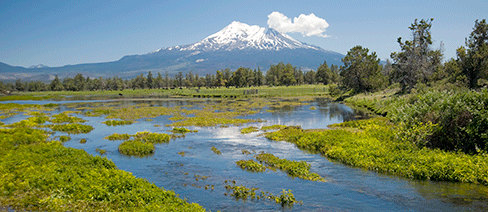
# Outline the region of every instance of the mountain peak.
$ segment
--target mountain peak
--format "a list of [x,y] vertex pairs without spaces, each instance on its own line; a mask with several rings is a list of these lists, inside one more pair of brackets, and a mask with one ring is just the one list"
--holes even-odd
[[50,67],[42,64],[37,64],[39,65],[33,65],[28,68],[31,69],[37,69],[44,68],[48,68]]
[[191,51],[212,51],[251,50],[273,50],[275,51],[285,49],[292,49],[303,48],[307,49],[324,50],[318,47],[306,44],[296,40],[287,35],[270,28],[261,27],[257,25],[250,25],[236,21],[234,21],[218,32],[211,35],[196,43],[179,47],[169,47],[168,50]]

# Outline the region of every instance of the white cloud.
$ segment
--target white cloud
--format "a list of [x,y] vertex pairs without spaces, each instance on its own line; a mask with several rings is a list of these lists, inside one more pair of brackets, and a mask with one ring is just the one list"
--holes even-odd
[[283,33],[292,32],[298,32],[305,36],[310,36],[329,37],[325,33],[326,29],[329,25],[325,19],[320,18],[316,16],[312,13],[308,15],[302,14],[297,17],[293,17],[293,23],[292,20],[283,14],[275,11],[268,15],[268,19],[267,23],[269,27],[274,29]]

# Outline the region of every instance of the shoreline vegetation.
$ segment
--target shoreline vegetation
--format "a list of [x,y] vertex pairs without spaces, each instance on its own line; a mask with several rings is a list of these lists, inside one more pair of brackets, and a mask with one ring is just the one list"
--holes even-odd
[[[292,142],[300,149],[321,154],[330,159],[339,161],[345,164],[370,170],[381,173],[395,175],[413,179],[473,183],[488,186],[488,157],[485,153],[486,149],[480,149],[476,152],[451,151],[447,149],[434,148],[427,145],[429,136],[433,135],[437,125],[425,123],[420,119],[407,124],[404,119],[408,116],[418,116],[419,111],[404,109],[408,106],[427,107],[420,104],[422,98],[445,95],[461,97],[468,95],[470,102],[478,98],[478,104],[487,104],[487,90],[475,91],[438,91],[439,89],[426,87],[413,90],[412,94],[399,94],[399,87],[375,93],[357,94],[344,98],[343,103],[370,112],[373,117],[367,120],[351,121],[329,126],[331,129],[302,130],[299,126],[287,126],[279,125],[242,128],[241,133],[262,132],[265,137],[271,140]],[[194,118],[203,117],[215,117],[215,121],[201,126],[211,126],[238,123],[245,119],[233,117],[256,113],[256,108],[268,108],[267,112],[273,112],[273,108],[292,107],[302,105],[307,105],[309,101],[327,96],[333,101],[329,94],[325,93],[319,96],[271,98],[265,100],[260,98],[251,98],[253,103],[249,104],[249,99],[222,99],[221,104],[207,105],[200,109],[153,107],[148,106],[116,108],[110,106],[102,107],[84,107],[76,109],[86,111],[73,113],[86,116],[105,116],[107,120],[133,121],[143,118],[152,118],[162,115],[172,115],[173,123],[187,123],[170,126],[200,126],[199,122],[188,121],[188,114]],[[32,117],[10,125],[2,125],[2,155],[23,154],[32,154],[47,145],[65,151],[75,151],[77,156],[81,151],[63,147],[59,142],[46,140],[46,132],[42,130],[42,126],[58,131],[44,122],[62,123],[57,126],[72,126],[85,121],[66,112],[51,116],[41,111],[50,111],[56,105],[22,105],[21,104],[1,104],[1,117],[7,117],[20,113],[30,114]],[[52,184],[40,185],[24,185],[17,174],[10,171],[18,161],[2,160],[1,166],[7,176],[1,188],[8,193],[0,198],[0,203],[15,208],[33,210],[67,210],[71,208],[94,210],[100,206],[100,202],[93,203],[82,198],[69,200],[64,197],[60,200],[46,198],[55,194],[53,190],[43,190],[41,186],[48,187]],[[157,142],[147,140],[152,133],[142,132],[135,135],[112,135],[105,138],[111,140],[128,140],[133,137],[138,141],[142,139],[149,145]],[[202,210],[198,205],[188,203],[178,198],[176,194],[153,187],[155,193],[171,193],[169,202],[180,202],[173,207],[187,207]],[[112,206],[109,200],[101,196],[104,207],[128,207],[116,203]],[[152,183],[129,176],[141,186],[154,187]],[[76,166],[88,172],[99,166],[86,162],[85,166]],[[116,169],[112,162],[107,172],[118,175],[124,171]],[[89,192],[110,192],[101,187],[96,191],[86,191],[88,196],[95,195]],[[142,153],[126,153],[130,155],[141,155],[150,154],[155,150],[149,150]],[[186,128],[173,128],[175,133],[187,132]],[[53,158],[47,153],[36,153],[38,157]],[[21,134],[39,137],[35,138],[15,138]],[[228,122],[218,117],[228,117],[236,121]],[[106,164],[111,162],[98,156],[86,156],[104,160]],[[171,135],[165,135],[164,142],[168,142]],[[57,156],[68,160],[74,156]],[[29,175],[27,181],[37,181]],[[105,183],[110,184],[110,179],[102,179]],[[27,158],[16,158],[24,163]],[[37,200],[38,193],[45,197]],[[51,161],[52,166],[56,167],[56,162]],[[32,170],[34,164],[26,166]],[[413,114],[402,114],[409,111]],[[73,133],[82,132],[69,130]],[[245,169],[244,164],[238,164]],[[320,176],[314,176],[321,181]]]
[[[0,84],[0,91],[9,94],[0,96],[0,120],[24,113],[29,118],[7,125],[0,122],[0,204],[22,210],[71,211],[119,210],[178,211],[205,211],[200,205],[180,199],[174,192],[162,189],[144,179],[140,179],[127,172],[117,169],[114,163],[103,157],[90,155],[84,151],[64,147],[61,142],[48,139],[51,132],[47,129],[73,134],[90,132],[93,127],[82,124],[84,120],[68,114],[50,116],[40,111],[51,111],[58,105],[54,103],[43,105],[1,103],[5,101],[32,100],[75,100],[167,98],[202,100],[202,108],[182,107],[143,106],[115,108],[109,104],[97,107],[77,108],[85,116],[105,116],[107,125],[128,124],[142,118],[149,119],[165,115],[173,122],[166,127],[199,127],[239,125],[265,121],[244,119],[243,116],[258,113],[265,107],[267,113],[304,105],[317,98],[328,98],[369,112],[373,118],[330,125],[328,129],[303,130],[300,126],[271,126],[267,128],[248,127],[241,130],[243,134],[262,131],[269,140],[292,142],[300,149],[316,153],[351,166],[412,179],[471,183],[488,186],[488,55],[487,20],[477,21],[465,45],[457,50],[457,56],[444,63],[442,49],[433,50],[430,30],[433,19],[416,21],[408,28],[412,31],[412,41],[398,38],[401,51],[392,53],[393,64],[388,59],[383,66],[374,52],[360,46],[353,47],[343,59],[344,66],[322,64],[317,70],[304,72],[289,64],[280,63],[270,67],[265,77],[262,72],[242,67],[231,73],[230,68],[202,78],[191,73],[185,78],[181,72],[172,79],[164,80],[160,74],[155,79],[149,71],[147,78],[141,75],[134,79],[125,81],[117,77],[110,79],[91,79],[80,74],[62,81],[56,77],[49,85],[39,82],[24,83],[19,79],[13,84]],[[245,169],[261,171],[256,162],[249,160],[237,164]],[[150,145],[157,143],[149,137],[135,137],[135,141]],[[281,159],[268,156],[268,160],[258,160],[272,166],[269,161],[292,164]],[[127,139],[134,135],[112,135],[109,139]],[[294,197],[283,190],[283,198],[295,202]],[[203,103],[208,98],[218,99],[220,103],[212,104]],[[238,186],[232,188],[235,194],[237,187],[247,193],[254,190]],[[308,178],[322,180],[319,176],[304,175]],[[164,142],[169,142],[170,136],[165,134]],[[69,140],[67,136],[58,139],[62,141]],[[305,163],[301,170],[309,170]]]

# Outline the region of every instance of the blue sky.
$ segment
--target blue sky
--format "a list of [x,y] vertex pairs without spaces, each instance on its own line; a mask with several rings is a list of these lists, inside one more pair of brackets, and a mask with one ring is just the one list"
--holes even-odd
[[150,1],[64,0],[2,0],[0,4],[0,61],[10,65],[27,67],[32,65],[43,64],[50,66],[60,66],[73,64],[114,61],[126,55],[144,54],[160,48],[194,43],[218,31],[234,21],[267,27],[268,15],[276,11],[292,19],[303,14],[308,15],[312,13],[329,24],[325,32],[330,37],[304,36],[297,32],[287,34],[301,41],[344,54],[355,45],[360,45],[376,52],[382,60],[389,58],[391,52],[400,51],[396,41],[399,36],[410,40],[411,31],[407,28],[416,18],[421,19],[434,18],[432,29],[434,48],[438,48],[440,41],[444,43],[445,59],[455,57],[455,49],[463,45],[466,38],[472,30],[476,19],[487,19],[488,11],[488,0],[442,1],[394,1],[340,1],[314,0],[292,1],[281,0],[257,1],[225,1]]

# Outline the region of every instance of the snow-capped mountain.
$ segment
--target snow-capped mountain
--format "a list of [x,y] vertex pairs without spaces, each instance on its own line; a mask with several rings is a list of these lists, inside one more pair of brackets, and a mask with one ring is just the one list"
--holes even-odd
[[37,69],[44,68],[48,68],[50,67],[42,64],[37,64],[39,65],[33,65],[28,68],[31,69]]
[[200,50],[207,51],[224,50],[228,51],[235,50],[255,49],[264,50],[273,50],[288,49],[303,48],[318,49],[318,47],[311,46],[296,40],[285,34],[280,33],[274,29],[261,27],[254,25],[252,26],[235,21],[220,31],[207,37],[201,41],[180,49],[183,50]]
[[319,50],[324,50],[319,47],[300,42],[285,34],[279,32],[271,28],[266,28],[255,25],[250,26],[250,25],[236,21],[235,21],[218,32],[211,35],[196,43],[183,46],[177,46],[159,49],[151,53],[158,52],[162,50],[198,51],[215,51],[222,50],[226,51],[239,50],[272,50],[276,51],[284,49],[295,49],[299,48]]
[[31,77],[48,75],[52,77],[56,74],[62,78],[67,76],[72,77],[78,73],[91,77],[107,77],[118,76],[124,78],[131,78],[141,74],[147,74],[149,70],[154,74],[158,72],[163,74],[167,72],[171,75],[181,72],[186,73],[190,71],[203,75],[208,73],[215,74],[215,71],[229,68],[234,70],[240,67],[255,68],[260,67],[264,72],[272,65],[280,62],[289,63],[304,70],[315,69],[326,60],[328,64],[340,65],[344,55],[315,46],[301,42],[287,35],[270,28],[266,28],[255,25],[250,25],[234,21],[223,29],[193,44],[162,48],[146,54],[125,56],[117,61],[87,64],[69,65],[61,67],[33,67],[29,69],[20,67],[0,66],[0,79],[23,77],[25,75]]

